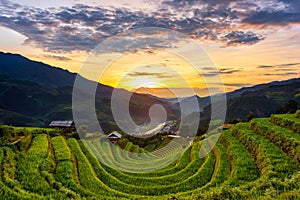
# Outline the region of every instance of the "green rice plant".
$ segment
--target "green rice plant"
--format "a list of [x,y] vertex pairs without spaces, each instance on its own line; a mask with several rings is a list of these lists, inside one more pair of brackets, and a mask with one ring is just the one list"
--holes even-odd
[[[300,137],[295,130],[296,115],[274,115],[272,119],[254,119],[249,123],[241,123],[222,133],[217,143],[218,135],[214,135],[193,144],[183,151],[180,144],[164,146],[164,151],[154,151],[156,156],[129,142],[124,145],[126,152],[107,141],[106,137],[78,140],[71,138],[67,140],[61,136],[50,137],[48,129],[36,129],[28,130],[27,137],[16,144],[17,148],[12,145],[8,145],[0,148],[0,199],[112,199],[194,199],[295,199],[299,198],[300,184],[299,145]],[[11,135],[17,135],[27,128],[12,128],[11,131],[19,131]],[[160,169],[160,162],[164,162],[168,165]],[[143,172],[144,169],[153,170],[149,172]],[[134,173],[136,170],[143,173]],[[181,153],[177,155],[177,151]]]
[[49,147],[48,136],[45,134],[41,134],[34,137],[32,141],[31,145],[26,154],[22,153],[19,155],[17,174],[18,180],[24,189],[31,192],[46,196],[51,196],[58,199],[67,198],[69,197],[76,198],[76,194],[74,192],[67,190],[59,184],[55,182],[55,180],[50,172],[45,170],[43,171],[39,171],[45,169],[49,169],[47,165],[51,165],[52,161],[51,160],[51,155],[49,159],[49,151],[48,153]]
[[159,166],[163,165],[164,163],[168,164],[174,161],[173,157],[170,156],[166,158],[159,158],[151,156],[148,157],[148,159],[144,159],[141,163],[140,159],[136,159],[131,157],[132,152],[124,151],[120,152],[120,148],[112,144],[107,140],[103,140],[101,141],[94,141],[94,143],[98,143],[98,148],[104,156],[106,160],[101,160],[107,165],[117,168],[124,170],[122,171],[132,172],[136,172],[153,171],[159,168]]
[[214,155],[216,158],[216,163],[214,167],[214,172],[211,178],[210,182],[203,186],[190,191],[182,192],[176,194],[176,198],[182,199],[190,198],[188,197],[199,195],[197,194],[202,194],[206,191],[211,190],[215,190],[219,188],[221,186],[226,183],[226,181],[230,175],[230,164],[228,161],[227,156],[227,152],[224,146],[220,143],[216,143],[216,144],[212,150]]
[[32,135],[31,133],[27,133],[29,134],[17,144],[20,150],[26,152],[30,146],[30,144],[32,139]]
[[82,151],[76,139],[72,138],[71,138],[67,140],[68,144],[70,147],[76,158],[78,167],[78,175],[80,182],[80,184],[84,187],[97,194],[103,196],[103,198],[113,198],[124,197],[124,194],[110,188],[97,178],[97,176],[92,166],[89,161],[86,157],[84,153]]
[[[152,172],[143,173],[136,173],[122,172],[125,174],[129,175],[133,177],[137,177],[141,178],[146,177],[144,178],[151,177],[157,177],[164,176],[166,175],[175,173],[183,169],[191,162],[190,157],[191,153],[192,154],[191,150],[192,148],[191,146],[185,150],[176,162],[175,161],[173,167],[160,169],[161,170],[156,170]],[[121,157],[121,152],[115,154],[115,157],[118,162],[122,162],[123,161]],[[96,156],[96,157],[103,156],[100,151],[98,153]],[[102,148],[98,146],[97,149],[98,149]],[[151,156],[149,159],[153,159]]]
[[[118,170],[113,169],[109,167],[104,167],[108,173],[112,175],[121,181],[128,184],[135,183],[136,186],[141,186],[145,187],[165,185],[173,184],[175,179],[178,182],[185,180],[185,179],[194,174],[203,163],[204,159],[199,159],[198,154],[198,150],[197,148],[193,148],[193,153],[195,156],[197,158],[183,169],[179,171],[175,171],[174,173],[165,175],[164,176],[148,177],[143,176],[139,177],[135,176],[131,176],[123,173]],[[89,152],[85,151],[85,153],[87,156]],[[94,152],[94,149],[91,149],[92,152]],[[84,146],[82,146],[82,149],[84,149]]]
[[[8,147],[3,147],[1,150],[3,149],[1,157],[2,161],[2,170],[4,170],[0,173],[2,178],[5,185],[6,186],[3,185],[4,188],[9,187],[10,189],[6,188],[7,192],[8,190],[12,189],[11,192],[14,193],[14,192],[25,198],[38,198],[42,199],[43,197],[39,195],[32,193],[30,193],[22,189],[22,185],[16,180],[16,176],[17,162],[18,156],[14,150]],[[12,196],[14,196],[13,193]],[[20,197],[15,197],[18,198]]]
[[54,137],[51,139],[54,150],[55,155],[56,159],[57,162],[64,161],[64,160],[69,161],[71,160],[71,153],[63,136],[56,136],[58,137]]
[[234,136],[242,143],[246,146],[249,151],[255,155],[256,159],[256,163],[260,170],[261,175],[269,178],[274,177],[281,179],[289,178],[296,171],[300,169],[297,163],[289,158],[283,151],[263,137],[248,129],[249,124],[247,123],[236,124],[233,128],[232,127],[230,132]]
[[222,133],[221,140],[221,142],[227,147],[228,157],[229,162],[230,160],[231,166],[231,175],[227,182],[225,183],[231,186],[236,186],[241,185],[245,183],[253,181],[259,178],[259,171],[256,166],[255,161],[253,157],[248,151],[244,145],[230,134],[229,130],[227,130]]
[[52,143],[55,154],[55,156],[57,163],[56,162],[55,176],[56,180],[60,183],[65,187],[75,192],[81,196],[79,197],[92,197],[92,196],[96,197],[98,196],[94,193],[85,188],[84,188],[79,184],[79,180],[75,178],[77,169],[76,164],[76,160],[72,159],[72,154],[63,136],[52,137]]
[[275,125],[271,123],[268,119],[255,119],[250,122],[249,128],[253,130],[257,133],[268,139],[269,141],[273,143],[281,149],[288,155],[296,161],[300,162],[300,135],[296,134],[292,131]]
[[298,110],[295,114],[296,119],[297,118],[300,118],[300,110]]
[[[2,182],[2,178],[0,181],[0,195],[1,199],[14,200],[21,200],[40,199],[47,199],[42,196],[32,193],[30,193],[22,189],[17,187],[14,183],[13,187],[14,186],[13,188],[9,188],[11,187],[6,185]],[[0,163],[4,163],[5,161],[3,160],[5,156],[2,148],[0,148]],[[3,172],[1,170],[0,172],[1,176],[3,176]],[[4,178],[5,179],[8,177]],[[6,181],[8,181],[7,179]]]
[[296,133],[300,133],[300,120],[299,118],[295,118],[295,115],[293,114],[276,114],[271,116],[270,121],[276,125],[289,129],[295,132]]
[[[85,154],[91,162],[93,167],[99,178],[103,178],[102,181],[106,183],[111,188],[122,191],[122,192],[133,195],[143,195],[158,196],[163,194],[174,193],[187,190],[194,189],[205,184],[209,181],[211,176],[213,172],[213,166],[215,161],[214,157],[210,153],[203,166],[195,168],[198,171],[191,176],[181,182],[177,182],[178,177],[173,179],[173,184],[169,185],[141,187],[136,186],[137,183],[132,181],[131,184],[127,184],[119,180],[115,177],[112,177],[109,172],[103,172],[103,168],[96,158],[88,151],[82,148]],[[186,187],[181,187],[183,185]]]
[[[228,172],[228,165],[226,164],[224,165],[225,169],[220,170],[221,173],[227,172],[222,176],[224,181],[222,184],[207,188],[207,190],[196,190],[188,196],[183,196],[187,199],[244,199],[242,198],[244,191],[249,191],[248,188],[242,190],[240,187],[259,178],[259,172],[256,166],[254,158],[252,156],[245,147],[245,146],[232,136],[228,130],[227,130],[222,133],[220,138],[220,142],[226,147],[227,151],[227,158],[230,165],[230,172]],[[218,151],[221,152],[226,151],[224,148]],[[229,176],[226,180],[224,179],[226,175]],[[224,155],[222,160],[225,160]]]
[[[252,131],[248,129],[249,123],[243,123],[235,126],[229,131],[241,142],[242,146],[230,138],[229,132],[225,131],[220,139],[229,146],[230,144],[229,140],[232,141],[242,149],[243,145],[254,155],[256,163],[260,171],[260,177],[256,180],[257,172],[253,163],[253,157],[252,160],[252,166],[249,171],[252,176],[247,176],[247,167],[244,166],[251,162],[242,162],[250,159],[249,154],[243,159],[244,155],[240,160],[236,160],[241,167],[234,169],[234,165],[231,170],[232,176],[220,188],[212,188],[211,190],[193,194],[184,198],[185,199],[262,199],[269,195],[272,187],[277,194],[272,193],[272,199],[279,199],[281,193],[288,191],[300,189],[300,176],[299,165],[294,161],[289,158],[277,147],[262,137],[256,134]],[[238,185],[231,181],[237,178],[238,175],[236,170],[242,170]],[[242,155],[235,150],[234,156]],[[250,180],[243,180],[243,175]],[[230,139],[224,142],[225,137]],[[248,152],[245,149],[241,152]]]

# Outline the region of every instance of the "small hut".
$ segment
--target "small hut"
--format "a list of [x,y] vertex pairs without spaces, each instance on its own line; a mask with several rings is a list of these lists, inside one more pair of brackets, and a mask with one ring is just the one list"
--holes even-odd
[[112,141],[114,141],[122,138],[122,135],[116,131],[115,131],[111,133],[107,136],[107,140],[108,139]]
[[74,126],[74,121],[52,121],[49,125],[49,127],[53,128],[57,128],[61,129],[65,132],[70,132],[74,131],[75,125]]

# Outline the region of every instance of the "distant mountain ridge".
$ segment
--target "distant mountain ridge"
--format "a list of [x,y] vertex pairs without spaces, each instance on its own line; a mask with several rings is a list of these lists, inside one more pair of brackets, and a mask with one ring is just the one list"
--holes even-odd
[[297,83],[300,79],[300,78],[292,78],[292,79],[280,81],[273,81],[268,83],[260,84],[248,87],[244,87],[231,92],[227,93],[227,99],[229,99],[240,96],[245,93],[248,92],[253,92],[267,88],[273,86],[281,86],[289,84],[296,81]]
[[[244,87],[231,92],[226,93],[226,97],[227,101],[231,101],[233,99],[241,96],[244,94],[261,90],[271,87],[278,87],[290,84],[294,82],[299,82],[300,78],[294,78],[292,79],[280,81],[275,81],[268,83],[260,84],[248,87]],[[198,105],[199,109],[198,109],[194,106],[187,110],[183,114],[187,116],[188,115],[194,112],[199,112],[203,111],[203,109],[211,104],[211,100],[210,96],[200,97],[196,95],[191,97],[179,98],[176,102],[176,99],[166,99],[175,105],[179,106],[179,104],[185,104],[189,105],[191,100],[196,97],[198,101]]]
[[72,86],[76,77],[76,73],[72,73],[66,70],[48,65],[41,62],[33,61],[29,59],[18,54],[15,54],[0,52],[0,61],[1,59],[0,68],[0,74],[5,75],[11,78],[18,80],[25,80],[35,82],[41,85],[51,87],[68,86]]
[[295,100],[298,104],[298,108],[300,108],[300,78],[294,78],[289,80],[283,81],[275,81],[268,84],[263,84],[249,88],[245,89],[240,95],[232,95],[232,97],[228,98],[227,107],[228,110],[227,115],[228,120],[235,118],[245,119],[249,112],[253,112],[257,117],[268,117],[277,110],[278,107],[288,103],[289,100]]
[[[22,126],[44,126],[52,120],[63,120],[72,119],[72,94],[74,81],[77,74],[39,62],[30,60],[20,55],[0,52],[0,57],[1,61],[0,66],[0,123]],[[244,119],[251,111],[260,117],[267,116],[275,111],[278,106],[285,104],[289,99],[295,99],[300,106],[300,78],[295,78],[284,81],[276,81],[269,83],[252,86],[253,87],[242,88],[232,92],[226,93],[227,99],[227,121],[233,118]],[[130,102],[130,114],[137,123],[144,123],[149,121],[148,109],[155,104],[160,104],[164,106],[168,114],[168,119],[178,119],[180,112],[180,104],[189,105],[193,97],[174,99],[169,100],[145,94],[137,94],[129,92],[123,89],[116,89],[106,85],[98,84],[95,104],[98,119],[104,129],[109,131],[118,129],[111,112],[111,96],[113,89],[119,92],[132,95]],[[180,114],[191,120],[197,115],[193,114],[201,112],[203,122],[209,121],[210,105],[210,97],[200,97],[196,96],[200,109],[190,106]],[[88,84],[93,82],[85,79]]]
[[[65,120],[72,119],[72,99],[73,85],[77,74],[39,62],[30,60],[20,55],[0,52],[0,57],[1,61],[0,66],[0,110],[0,123],[21,126],[46,126],[52,120]],[[102,84],[98,84],[95,96],[96,98],[95,105],[98,118],[105,131],[109,132],[118,128],[113,119],[110,106],[111,102],[111,96],[113,91],[124,93],[131,95],[130,104],[130,113],[138,124],[149,121],[148,111],[151,105],[156,104],[162,104],[168,112],[169,119],[174,119],[177,115],[177,110],[173,108],[170,103],[154,96],[139,94],[135,94],[122,89],[116,89]],[[82,78],[86,84],[95,84],[95,82]]]
[[[275,81],[268,84],[263,84],[252,87],[247,88],[243,88],[239,90],[231,92],[226,94],[227,98],[227,110],[225,122],[229,122],[235,119],[242,120],[246,120],[247,116],[252,113],[257,117],[268,117],[272,114],[276,112],[277,108],[289,102],[289,100],[295,100],[298,104],[298,109],[300,109],[300,78],[294,78],[289,80],[283,81]],[[201,120],[200,125],[202,126],[210,122],[211,107],[210,103],[200,111]],[[195,118],[197,111],[189,113],[184,119],[186,120]],[[209,99],[209,96],[204,98],[199,98],[200,104]]]

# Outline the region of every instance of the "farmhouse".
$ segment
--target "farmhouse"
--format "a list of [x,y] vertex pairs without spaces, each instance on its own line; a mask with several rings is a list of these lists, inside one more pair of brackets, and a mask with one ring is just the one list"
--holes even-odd
[[49,127],[54,128],[58,128],[62,129],[66,131],[73,131],[75,126],[74,127],[74,122],[72,121],[52,121],[49,125]]
[[115,131],[111,133],[106,137],[110,140],[117,140],[123,137],[122,136],[122,135],[116,131]]

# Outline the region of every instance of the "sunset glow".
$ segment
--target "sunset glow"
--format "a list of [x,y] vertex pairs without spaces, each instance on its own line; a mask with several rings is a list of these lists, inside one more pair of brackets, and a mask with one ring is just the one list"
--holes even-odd
[[[32,59],[75,72],[79,72],[82,66],[90,66],[91,74],[83,74],[83,76],[110,86],[122,88],[132,91],[141,87],[143,92],[148,92],[152,94],[165,96],[163,86],[170,88],[184,89],[187,85],[178,79],[178,75],[182,76],[200,97],[207,95],[205,80],[213,83],[215,71],[218,70],[224,83],[225,91],[231,91],[239,88],[277,80],[284,80],[300,76],[300,61],[299,57],[300,31],[299,21],[285,18],[285,13],[295,13],[299,5],[275,0],[267,4],[263,1],[249,2],[249,10],[245,9],[239,1],[226,5],[220,1],[219,6],[224,10],[226,6],[230,11],[226,14],[227,20],[221,15],[216,14],[206,18],[197,17],[194,11],[187,12],[189,7],[170,2],[138,1],[133,2],[117,1],[112,2],[113,8],[106,1],[96,2],[85,1],[80,4],[76,1],[61,2],[59,7],[54,3],[42,4],[35,1],[29,1],[25,4],[21,1],[9,1],[0,4],[1,9],[0,32],[1,37],[6,39],[0,41],[1,51],[21,54]],[[161,22],[161,27],[178,31],[194,39],[195,43],[203,47],[215,65],[216,69],[212,71],[210,66],[200,63],[197,67],[203,69],[198,73],[184,59],[172,54],[170,50],[178,48],[167,42],[156,49],[143,48],[139,51],[132,51],[123,46],[121,52],[108,51],[100,55],[95,62],[86,63],[90,51],[104,41],[124,31],[136,28],[126,17],[134,14],[142,18],[149,15],[152,19]],[[267,12],[269,6],[283,16],[279,21],[274,21],[269,17],[264,21],[257,18],[257,14],[271,15],[273,11]],[[105,21],[97,17],[91,18],[80,17],[76,12],[91,13],[95,11],[107,13]],[[202,14],[210,14],[204,9],[209,7],[212,11],[217,11],[217,7],[208,3],[204,4],[198,4],[194,2],[193,8],[200,9]],[[92,69],[107,68],[104,75],[97,75]],[[189,54],[194,56],[195,60],[202,61],[198,54],[191,48]],[[50,14],[37,18],[38,14],[42,15],[42,10],[51,10]],[[194,19],[207,23],[207,27],[198,26]],[[154,26],[149,22],[141,23],[139,27]],[[12,12],[10,8],[13,4],[18,7],[16,12]],[[75,18],[69,20],[63,11],[67,12]],[[105,59],[111,61],[108,67],[102,64]],[[117,14],[114,9],[123,9],[123,14]],[[189,22],[184,25],[180,22],[185,20]],[[175,74],[169,74],[169,69],[173,70]],[[111,60],[117,56],[121,56],[117,60]],[[108,32],[114,28],[119,31]],[[173,12],[175,8],[179,8],[176,13]],[[256,14],[255,9],[262,10]],[[235,12],[236,18],[230,15]],[[21,16],[18,12],[26,13]],[[30,7],[32,13],[27,12]],[[33,32],[32,29],[41,31]],[[74,9],[68,11],[68,7]],[[172,16],[168,20],[167,15]],[[156,12],[161,9],[161,13]],[[153,88],[157,88],[154,93]]]

